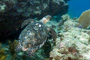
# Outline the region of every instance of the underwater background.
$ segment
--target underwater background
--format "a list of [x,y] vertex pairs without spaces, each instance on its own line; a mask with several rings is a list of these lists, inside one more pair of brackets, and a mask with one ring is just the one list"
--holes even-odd
[[89,0],[0,0],[0,60],[90,60],[90,6]]
[[68,0],[69,6],[68,12],[72,18],[75,17],[79,17],[83,11],[90,9],[89,5],[90,7],[90,0],[70,0],[69,2]]

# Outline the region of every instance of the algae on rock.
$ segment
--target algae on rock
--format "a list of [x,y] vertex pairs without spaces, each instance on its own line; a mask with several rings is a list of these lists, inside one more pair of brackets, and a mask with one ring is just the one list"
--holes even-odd
[[78,27],[80,24],[72,19],[68,19],[70,20],[65,21],[63,25],[62,24],[62,29],[61,29],[59,34],[60,36],[59,35],[56,41],[56,45],[52,51],[50,53],[50,59],[53,60],[64,60],[62,59],[66,60],[64,59],[69,60],[85,60],[83,59],[87,60],[88,59],[89,60],[90,58],[89,54],[90,56],[90,43],[89,45],[90,35],[86,32],[90,31],[90,30],[83,29]]

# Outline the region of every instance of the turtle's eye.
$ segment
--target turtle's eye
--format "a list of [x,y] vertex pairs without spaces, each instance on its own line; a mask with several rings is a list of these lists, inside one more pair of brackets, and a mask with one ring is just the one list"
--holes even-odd
[[48,15],[46,16],[45,17],[45,18],[50,19],[52,18],[50,17],[52,16]]

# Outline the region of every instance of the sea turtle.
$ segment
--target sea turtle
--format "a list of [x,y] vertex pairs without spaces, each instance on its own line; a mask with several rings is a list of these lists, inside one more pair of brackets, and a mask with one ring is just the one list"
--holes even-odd
[[[49,34],[49,32],[53,34],[50,35],[52,35],[54,40],[56,39],[56,35],[55,31],[51,28],[46,27],[44,24],[46,24],[46,21],[47,23],[50,19],[51,17],[52,16],[48,15],[44,17],[39,21],[37,21],[30,19],[29,19],[23,22],[25,23],[22,23],[22,26],[27,25],[21,33],[19,37],[19,43],[15,50],[17,51],[21,51],[26,53],[28,56],[32,57],[37,49],[41,48],[45,43]],[[29,23],[28,24],[28,22],[29,22]]]

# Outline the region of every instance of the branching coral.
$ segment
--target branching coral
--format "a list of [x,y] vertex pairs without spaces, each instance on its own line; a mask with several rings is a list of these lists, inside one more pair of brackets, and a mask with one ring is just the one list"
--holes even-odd
[[18,44],[18,41],[14,40],[14,42],[11,42],[10,40],[8,41],[9,45],[9,51],[12,57],[11,56],[11,60],[14,60],[15,59],[17,55],[16,54],[15,49]]
[[15,49],[18,44],[18,43],[15,39],[14,42],[8,41],[9,45],[9,48],[10,52],[12,55],[16,53],[15,50]]
[[[17,53],[15,51],[16,46],[18,45],[18,41],[14,40],[14,42],[11,42],[9,39],[8,44],[9,42],[9,47],[7,46],[3,47],[1,43],[0,44],[0,60],[28,60],[26,56],[24,55],[23,55],[20,57],[18,57]],[[8,50],[7,51],[7,49],[8,49]]]

